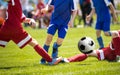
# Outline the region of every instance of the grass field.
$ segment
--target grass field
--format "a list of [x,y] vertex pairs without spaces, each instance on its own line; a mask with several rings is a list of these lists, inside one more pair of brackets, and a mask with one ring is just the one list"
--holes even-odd
[[[67,63],[61,63],[57,65],[52,66],[48,65],[43,65],[39,64],[39,60],[42,58],[29,46],[24,47],[26,48],[20,49],[11,41],[10,41],[6,47],[7,48],[4,48],[0,47],[0,75],[120,75],[120,63],[116,62],[109,62],[105,60],[103,61],[99,61],[95,58],[91,57],[86,60],[81,62]],[[68,31],[68,33],[64,41],[62,46],[59,49],[59,56],[65,57],[69,57],[77,54],[81,52],[78,51],[77,44],[79,39],[84,36],[89,36],[93,38],[95,40],[96,44],[96,49],[98,48],[98,44],[97,44],[95,32],[94,28],[87,27],[89,28],[70,28]],[[42,46],[44,44],[46,36],[46,29],[34,29],[36,30],[29,28],[25,28],[26,31],[31,34],[31,36],[35,38],[39,43]],[[105,46],[107,46],[109,43],[111,38],[109,37],[107,37],[102,34],[104,39]],[[116,30],[120,29],[120,25],[111,25],[111,30]],[[57,36],[56,34],[55,36],[52,43],[56,40]],[[51,54],[52,44],[49,51],[49,54]]]

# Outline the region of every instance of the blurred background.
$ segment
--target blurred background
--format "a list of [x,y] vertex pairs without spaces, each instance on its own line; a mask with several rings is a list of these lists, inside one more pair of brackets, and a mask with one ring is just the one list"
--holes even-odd
[[[26,16],[26,17],[35,19],[37,23],[37,28],[39,29],[43,28],[47,28],[49,24],[52,11],[44,15],[41,13],[40,12],[41,9],[45,7],[48,1],[49,0],[20,0],[21,2],[23,12]],[[77,3],[76,1],[78,8],[78,14],[77,12],[76,17],[74,23],[72,27],[94,27],[95,23],[95,18],[94,16],[96,15],[94,15],[89,23],[88,24],[85,20],[86,16],[90,13],[91,9],[91,7],[90,0],[77,0]],[[0,0],[0,17],[4,18],[5,20],[5,12],[7,8],[7,3],[2,0]],[[115,7],[118,18],[119,18],[120,12],[120,0],[111,0],[111,1],[114,6]],[[24,27],[28,27],[28,24],[24,24]],[[113,24],[116,22],[112,21],[111,23]],[[116,23],[119,24],[119,23],[120,22]]]

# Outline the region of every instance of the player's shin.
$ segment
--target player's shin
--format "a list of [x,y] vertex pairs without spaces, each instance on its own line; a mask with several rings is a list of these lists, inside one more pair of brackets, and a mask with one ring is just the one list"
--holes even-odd
[[51,62],[52,60],[52,59],[44,49],[38,45],[37,44],[34,48],[38,54],[42,56],[47,62]]
[[101,36],[97,38],[98,44],[99,42],[100,49],[104,48],[103,40]]
[[53,45],[52,58],[57,58],[58,56],[58,47],[62,46],[60,45],[59,45],[55,42]]
[[79,54],[74,56],[73,56],[69,58],[68,57],[69,62],[73,62],[82,61],[86,59],[87,57],[87,55],[85,54]]
[[[46,51],[47,53],[48,51],[50,46],[47,46],[45,43],[43,47]],[[40,60],[41,64],[45,64],[46,62],[47,61],[43,58]]]

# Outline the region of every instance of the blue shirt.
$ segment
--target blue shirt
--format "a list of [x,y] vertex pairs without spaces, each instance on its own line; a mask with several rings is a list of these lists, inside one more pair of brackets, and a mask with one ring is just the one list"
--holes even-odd
[[44,3],[47,4],[49,0],[44,0]]
[[97,19],[102,21],[103,20],[109,20],[110,19],[110,15],[108,6],[110,5],[110,1],[108,0],[91,0],[93,5],[92,8],[96,8],[95,9],[97,15]]
[[1,5],[6,8],[7,8],[7,2],[5,2],[2,0],[0,0],[0,5]]
[[76,0],[49,0],[48,4],[53,5],[54,5],[54,10],[52,14],[51,21],[53,24],[60,25],[67,25],[71,17],[71,11],[77,9],[77,7],[75,1]]

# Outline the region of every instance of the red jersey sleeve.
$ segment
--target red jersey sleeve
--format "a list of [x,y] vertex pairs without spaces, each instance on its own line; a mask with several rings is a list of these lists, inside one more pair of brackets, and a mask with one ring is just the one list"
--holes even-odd
[[25,13],[22,13],[21,20],[22,23],[26,18],[27,17],[23,14]]

